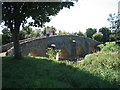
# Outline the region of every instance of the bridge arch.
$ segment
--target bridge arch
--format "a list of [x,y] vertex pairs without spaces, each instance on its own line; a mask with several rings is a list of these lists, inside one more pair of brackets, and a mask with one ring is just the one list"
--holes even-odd
[[84,49],[82,45],[80,45],[76,47],[76,51],[77,57],[80,57],[84,55]]
[[[30,53],[34,56],[39,56],[46,57],[46,48],[48,48],[48,45],[52,44],[53,42],[56,46],[56,48],[61,49],[61,54],[58,56],[62,59],[65,59],[73,57],[73,55],[72,57],[73,51],[72,52],[73,48],[76,52],[76,56],[78,57],[79,55],[79,57],[87,54],[91,52],[96,45],[100,44],[100,43],[94,40],[84,37],[77,36],[71,35],[56,35],[58,36],[44,37],[42,38],[38,37],[40,38],[35,38],[27,41],[27,39],[25,42],[21,42],[20,45],[21,52],[22,56],[28,55]],[[8,50],[8,56],[11,55],[13,55],[14,49],[13,47],[12,49]],[[76,43],[75,47],[71,45],[73,45],[72,41],[75,40],[76,42]],[[91,48],[92,46],[92,50]]]
[[69,55],[69,54],[66,48],[62,48],[59,50],[61,50],[59,54],[59,58],[60,60],[67,59],[68,59]]
[[36,50],[29,52],[28,55],[30,54],[30,55],[35,57],[40,56],[42,56],[40,52]]

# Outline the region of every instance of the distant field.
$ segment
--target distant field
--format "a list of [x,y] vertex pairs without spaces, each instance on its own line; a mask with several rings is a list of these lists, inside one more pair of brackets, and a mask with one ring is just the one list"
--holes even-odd
[[87,55],[86,56],[82,61],[75,63],[74,63],[67,61],[62,61],[50,60],[49,58],[37,57],[36,58],[30,57],[24,57],[23,59],[19,60],[14,60],[13,57],[2,57],[2,72],[3,76],[2,77],[3,81],[2,86],[3,84],[3,88],[48,88],[93,88],[113,88],[120,89],[120,50],[120,46],[114,44],[116,43],[113,42],[111,43],[106,43],[107,45],[105,46],[101,45],[99,46],[103,49],[99,52]]

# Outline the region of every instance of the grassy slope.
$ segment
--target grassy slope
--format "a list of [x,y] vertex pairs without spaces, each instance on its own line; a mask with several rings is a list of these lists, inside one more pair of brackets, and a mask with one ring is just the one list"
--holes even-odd
[[48,58],[40,58],[24,57],[24,59],[20,60],[13,60],[13,58],[11,57],[3,57],[2,63],[3,63],[2,70],[3,68],[3,88],[43,88],[47,87],[51,88],[60,87],[70,87],[89,88],[118,88],[120,83],[120,74],[119,76],[120,70],[120,60],[118,56],[118,50],[119,47],[114,45],[114,43],[112,44],[110,44],[103,48],[103,50],[97,53],[91,54],[86,56],[84,60],[78,63],[73,64],[69,62],[61,62],[53,60],[49,60]]
[[101,45],[99,46],[103,49],[99,52],[87,55],[86,56],[83,61],[82,61],[79,63],[73,65],[74,67],[78,67],[80,69],[84,71],[86,71],[90,72],[90,73],[102,78],[104,80],[106,80],[117,85],[117,87],[119,87],[120,89],[120,46],[116,45],[115,42],[110,43],[108,42],[107,41],[106,46]]

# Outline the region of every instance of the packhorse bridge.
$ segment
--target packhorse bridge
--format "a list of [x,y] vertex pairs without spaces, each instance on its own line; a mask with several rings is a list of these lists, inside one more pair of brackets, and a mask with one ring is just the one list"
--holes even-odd
[[[54,44],[56,46],[55,49],[60,49],[61,51],[61,53],[59,55],[59,59],[66,59],[81,57],[86,55],[86,54],[94,52],[97,48],[97,45],[101,43],[96,41],[85,37],[72,35],[57,35],[55,36],[48,37],[44,37],[40,38],[42,37],[26,40],[28,39],[20,41],[20,48],[22,56],[27,56],[25,55],[31,54],[33,56],[40,56],[44,57],[48,56],[46,54],[46,49],[52,44]],[[12,44],[5,46],[4,47],[5,50],[8,46],[10,49],[6,51],[8,52],[6,54],[9,56],[13,56],[14,54],[14,48]]]

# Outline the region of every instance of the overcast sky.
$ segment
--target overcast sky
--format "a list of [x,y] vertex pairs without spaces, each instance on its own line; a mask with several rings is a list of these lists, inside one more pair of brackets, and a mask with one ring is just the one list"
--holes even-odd
[[[118,13],[118,3],[120,0],[78,0],[78,1],[73,7],[69,8],[71,9],[65,8],[58,13],[59,14],[54,17],[52,17],[51,22],[45,24],[45,26],[53,26],[57,28],[59,30],[70,32],[75,32],[82,31],[83,33],[85,32],[87,28],[96,28],[98,29],[102,27],[109,27],[109,21],[108,23],[107,19],[110,13]],[[0,31],[2,30],[0,27]]]
[[98,29],[102,27],[109,27],[109,22],[107,20],[109,14],[112,13],[117,13],[118,11],[118,1],[120,1],[120,0],[80,0],[74,5],[76,6],[72,7],[69,9],[66,8],[62,10],[54,17],[52,19],[50,23],[46,23],[45,25],[54,26],[58,29],[59,29],[63,31],[74,32],[78,32],[79,30],[83,32],[85,32],[87,28],[96,28]]

